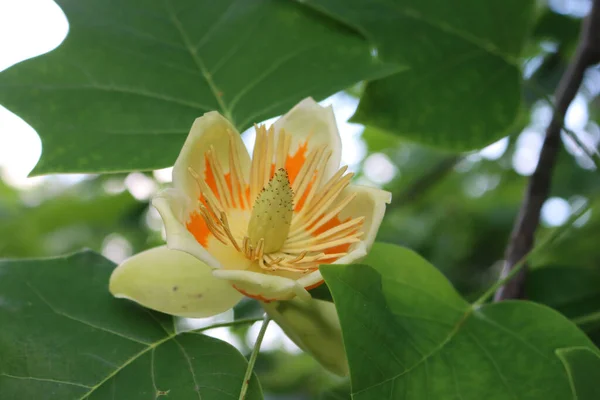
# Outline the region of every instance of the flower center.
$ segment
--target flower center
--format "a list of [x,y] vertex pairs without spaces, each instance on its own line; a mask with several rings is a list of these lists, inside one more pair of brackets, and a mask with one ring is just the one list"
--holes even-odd
[[[195,179],[201,192],[198,203],[199,213],[207,230],[222,243],[233,248],[250,260],[257,261],[260,268],[266,271],[286,271],[306,273],[316,270],[319,264],[331,263],[345,255],[352,244],[360,241],[364,217],[342,220],[343,210],[354,200],[355,194],[341,195],[354,174],[346,172],[347,167],[343,167],[326,181],[323,173],[332,153],[324,146],[315,147],[306,155],[309,139],[290,157],[291,135],[283,131],[278,134],[276,144],[274,128],[267,129],[263,126],[255,126],[257,136],[247,183],[244,176],[231,131],[229,151],[229,172],[225,173],[213,148],[205,153],[206,168],[204,178],[190,168],[189,172]],[[236,213],[234,224],[230,226],[229,218],[235,210],[244,210],[251,208],[248,224],[242,225]]]
[[256,247],[261,239],[264,243],[262,244],[264,253],[272,253],[281,249],[285,242],[288,236],[291,224],[293,213],[293,194],[287,172],[283,167],[276,172],[267,185],[258,195],[255,202],[248,227],[248,236],[250,245]]

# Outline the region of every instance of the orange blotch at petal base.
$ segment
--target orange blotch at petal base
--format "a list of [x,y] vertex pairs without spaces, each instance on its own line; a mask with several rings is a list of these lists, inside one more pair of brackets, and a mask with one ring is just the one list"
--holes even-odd
[[[267,303],[269,303],[275,300],[276,299],[269,299],[261,295],[254,295],[247,292],[238,287],[237,285],[233,284],[233,288],[240,292],[242,294],[248,297]],[[322,283],[325,281],[321,282]]]
[[[353,174],[346,172],[347,167],[343,167],[330,177],[322,176],[332,152],[324,146],[309,149],[310,139],[300,144],[294,153],[290,155],[291,135],[283,131],[276,133],[273,127],[267,130],[264,126],[256,126],[256,140],[249,173],[243,175],[232,137],[230,141],[228,170],[226,174],[213,149],[206,152],[203,175],[190,169],[190,173],[196,180],[200,192],[197,208],[190,213],[186,226],[200,244],[228,269],[236,269],[236,265],[227,265],[228,257],[221,257],[224,246],[209,238],[214,237],[233,252],[238,252],[251,262],[245,264],[244,269],[295,279],[317,270],[319,265],[332,263],[349,252],[351,245],[360,241],[364,217],[341,219],[340,214],[354,198],[354,194],[342,197],[342,192],[348,185]],[[286,238],[280,248],[265,253],[265,238],[250,238],[248,223],[254,213],[259,213],[266,221],[275,218],[276,207],[267,207],[256,202],[258,195],[267,190],[268,201],[282,201],[280,189],[271,189],[271,180],[284,175],[293,198],[289,225],[282,231]],[[312,285],[306,289],[318,286],[322,281]],[[237,290],[250,297],[256,297]],[[216,242],[219,248],[214,248]]]
[[302,166],[306,160],[306,154],[308,146],[308,141],[303,142],[305,143],[300,144],[295,154],[291,155],[287,155],[285,165],[285,170],[286,168],[291,183],[293,183],[298,175]]

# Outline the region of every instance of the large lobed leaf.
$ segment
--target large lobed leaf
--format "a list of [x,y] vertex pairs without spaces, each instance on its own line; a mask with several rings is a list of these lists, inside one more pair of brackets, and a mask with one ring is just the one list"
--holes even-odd
[[[132,303],[114,299],[108,292],[107,283],[114,264],[93,252],[83,252],[64,258],[38,260],[0,261],[0,397],[4,400],[39,399],[51,400],[88,399],[124,399],[128,400],[162,398],[205,400],[237,399],[245,372],[247,363],[241,354],[227,343],[194,332],[182,333],[175,330],[173,320],[168,316],[146,310]],[[248,399],[262,399],[261,388],[254,377],[248,395]]]
[[599,353],[586,335],[559,313],[539,304],[521,301],[510,301],[474,307],[462,299],[440,272],[412,251],[392,245],[376,244],[362,265],[338,266],[321,266],[322,273],[332,293],[340,317],[351,373],[353,400],[403,399],[408,400],[439,399],[474,400],[530,399],[563,400],[572,398],[569,381],[562,365],[554,352],[559,348],[577,346]]
[[232,120],[240,131],[257,122],[283,113],[305,96],[321,99],[360,80],[377,78],[399,70],[371,57],[367,44],[360,36],[331,20],[284,0],[92,0],[56,0],[69,19],[70,31],[64,43],[55,51],[13,67],[0,74],[0,103],[23,118],[35,128],[42,138],[43,155],[33,174],[60,172],[104,172],[159,168],[172,165],[194,119],[211,110],[217,110]]
[[520,113],[521,89],[520,54],[532,22],[535,1],[531,0],[457,0],[453,1],[435,0],[299,0],[355,28],[372,42],[383,60],[394,62],[410,67],[406,71],[368,84],[356,114],[352,119],[424,143],[459,150],[468,150],[484,146],[507,134]]

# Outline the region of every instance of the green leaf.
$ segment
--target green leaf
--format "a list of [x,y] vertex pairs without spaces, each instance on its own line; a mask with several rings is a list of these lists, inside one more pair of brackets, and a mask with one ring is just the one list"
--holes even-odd
[[377,129],[371,126],[365,128],[361,137],[366,143],[369,153],[380,152],[393,151],[397,149],[402,141],[397,135],[393,135],[388,132]]
[[343,382],[343,383],[320,394],[318,400],[351,400],[350,388],[348,382]]
[[324,283],[309,291],[309,292],[314,300],[315,299],[332,302],[333,301],[331,293],[327,285],[327,284]]
[[60,172],[105,172],[160,168],[172,165],[195,118],[215,109],[232,120],[240,131],[267,118],[284,113],[304,97],[311,96],[320,99],[362,80],[382,77],[399,69],[371,57],[367,43],[355,33],[331,20],[290,2],[271,0],[236,1],[156,0],[142,2],[131,0],[57,0],[70,22],[69,34],[58,50],[8,69],[0,77],[0,103],[23,118],[35,128],[42,138],[43,155],[33,174]]
[[[0,261],[0,391],[2,399],[10,400],[29,399],[65,400],[72,399],[142,399],[159,398],[160,393],[168,393],[168,398],[198,400],[238,398],[247,363],[241,354],[227,343],[193,332],[181,333],[174,330],[174,323],[170,317],[143,309],[133,303],[112,298],[107,289],[108,280],[115,264],[92,252],[81,252],[68,257],[40,260]],[[249,399],[262,399],[261,388],[254,377],[250,387]]]
[[353,27],[374,43],[380,58],[410,67],[407,71],[368,84],[353,121],[373,126],[427,144],[458,150],[467,150],[482,147],[509,133],[511,126],[518,117],[521,101],[521,77],[519,57],[533,18],[534,0],[481,1],[477,0],[440,1],[436,0],[381,0],[368,2],[363,0],[307,0],[311,6]]
[[600,385],[598,380],[600,377],[600,356],[596,353],[584,347],[580,348],[576,347],[572,348],[558,349],[556,353],[563,363],[568,375],[574,400],[597,400],[600,396]]
[[340,317],[351,373],[353,399],[447,399],[478,400],[483,399],[564,400],[570,397],[570,388],[564,369],[554,353],[557,348],[577,346],[595,349],[589,339],[562,315],[542,305],[521,301],[509,301],[475,307],[463,300],[441,273],[414,252],[392,245],[376,244],[364,261],[368,265],[322,266],[321,271],[332,292]]

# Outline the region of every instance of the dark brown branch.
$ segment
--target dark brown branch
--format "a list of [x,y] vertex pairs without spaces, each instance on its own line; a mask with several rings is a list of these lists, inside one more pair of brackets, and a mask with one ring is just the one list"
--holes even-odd
[[[600,0],[594,0],[591,12],[583,22],[578,46],[574,57],[561,79],[555,93],[555,107],[553,117],[547,129],[537,166],[529,181],[521,208],[513,229],[510,240],[505,253],[505,260],[502,276],[506,276],[512,269],[533,247],[535,234],[539,221],[541,207],[548,197],[550,191],[552,174],[561,145],[561,139],[560,135],[564,122],[565,113],[580,87],[586,70],[590,66],[600,61]],[[497,291],[494,298],[495,301],[524,297],[525,267],[509,282]]]

